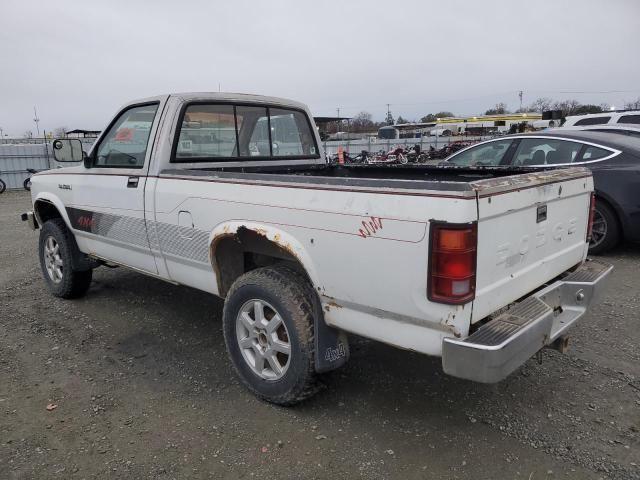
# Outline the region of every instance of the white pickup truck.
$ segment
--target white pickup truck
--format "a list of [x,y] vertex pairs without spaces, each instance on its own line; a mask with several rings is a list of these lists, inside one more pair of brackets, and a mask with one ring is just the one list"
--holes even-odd
[[565,347],[567,330],[586,310],[600,282],[612,268],[600,262],[586,260],[593,186],[590,171],[581,168],[527,171],[417,166],[328,165],[309,110],[302,104],[278,98],[222,93],[189,93],[153,97],[124,105],[86,155],[77,140],[63,138],[52,143],[57,161],[82,163],[74,166],[42,172],[32,178],[33,211],[22,216],[35,229],[40,228],[39,255],[45,281],[53,295],[71,299],[88,293],[93,269],[102,264],[121,265],[166,281],[199,289],[225,298],[222,327],[230,359],[243,383],[260,398],[288,406],[315,393],[320,374],[343,365],[350,356],[346,331],[420,353],[441,357],[445,373],[480,382],[499,382],[544,346]]

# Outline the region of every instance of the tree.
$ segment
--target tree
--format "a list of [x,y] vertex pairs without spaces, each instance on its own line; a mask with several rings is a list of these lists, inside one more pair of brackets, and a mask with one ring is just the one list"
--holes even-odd
[[529,111],[540,112],[550,110],[553,100],[547,97],[540,97],[533,102],[529,107]]
[[625,102],[623,108],[627,110],[640,110],[640,97],[638,97],[635,101]]
[[577,100],[564,100],[562,101],[557,101],[553,103],[552,108],[554,110],[562,110],[562,116],[565,117],[570,115],[574,115],[580,104]]
[[453,117],[455,115],[451,112],[446,111],[442,111],[440,112],[434,113],[430,113],[420,119],[421,122],[426,123],[430,123],[434,122],[439,118]]
[[409,120],[406,119],[399,115],[396,120],[396,123],[399,124],[403,124],[410,123]]
[[28,130],[24,132],[23,137],[26,138],[33,138],[33,132],[30,130]]
[[594,105],[590,104],[586,104],[584,105],[580,105],[576,108],[574,109],[572,114],[577,115],[600,113],[604,110],[602,106]]
[[369,112],[362,111],[352,118],[351,123],[352,131],[359,133],[372,131],[376,130],[376,124],[372,120],[372,116]]
[[485,112],[485,115],[489,115],[504,114],[510,113],[508,109],[507,110],[507,105],[503,102],[501,102],[496,104],[494,108],[490,109]]

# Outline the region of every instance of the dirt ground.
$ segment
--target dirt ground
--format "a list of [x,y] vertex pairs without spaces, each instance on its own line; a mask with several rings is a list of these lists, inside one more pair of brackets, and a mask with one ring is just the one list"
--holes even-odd
[[95,270],[94,283],[86,298],[66,302],[47,293],[37,261],[37,235],[20,222],[17,214],[30,208],[27,192],[0,194],[0,479],[67,478],[227,478],[508,479],[640,479],[640,287],[640,247],[626,246],[605,258],[616,266],[599,304],[573,330],[571,351],[565,355],[545,350],[542,365],[533,359],[499,385],[480,385],[443,376],[439,360],[361,339],[352,339],[352,357],[349,365],[325,378],[326,390],[296,408],[278,408],[257,400],[238,384],[226,355],[221,330],[222,302],[208,294],[154,280],[121,268]]

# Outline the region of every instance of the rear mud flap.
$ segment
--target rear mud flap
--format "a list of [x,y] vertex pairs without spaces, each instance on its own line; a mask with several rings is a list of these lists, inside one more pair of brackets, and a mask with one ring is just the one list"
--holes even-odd
[[349,359],[350,354],[347,334],[340,330],[331,327],[326,324],[318,295],[314,295],[314,323],[315,363],[315,369],[317,373],[322,373],[337,369],[346,364]]

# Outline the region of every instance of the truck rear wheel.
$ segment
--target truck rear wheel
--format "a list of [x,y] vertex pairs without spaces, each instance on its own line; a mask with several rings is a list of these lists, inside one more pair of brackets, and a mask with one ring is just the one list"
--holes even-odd
[[86,294],[92,279],[92,269],[80,270],[74,269],[74,256],[80,254],[74,238],[63,220],[59,218],[55,218],[44,223],[40,232],[39,243],[39,251],[40,263],[44,278],[51,293],[56,296],[67,299],[80,297]]
[[302,275],[287,266],[274,266],[253,270],[240,277],[231,287],[224,306],[223,321],[224,336],[227,350],[237,373],[246,387],[262,400],[281,405],[293,405],[313,395],[318,389],[317,376],[314,369],[313,302],[310,296],[313,292]]

